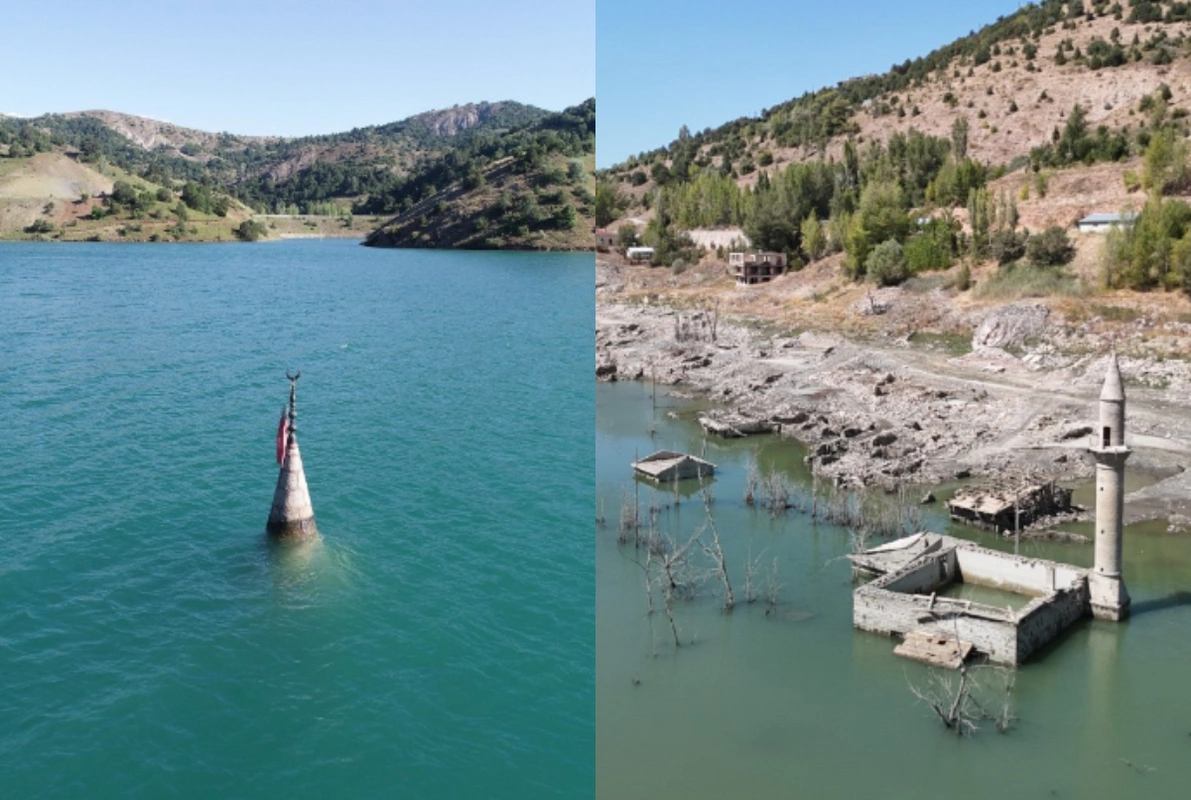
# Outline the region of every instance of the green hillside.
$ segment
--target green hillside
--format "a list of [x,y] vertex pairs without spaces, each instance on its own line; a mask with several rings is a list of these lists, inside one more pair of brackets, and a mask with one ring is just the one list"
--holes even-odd
[[375,195],[360,209],[369,213],[397,212],[393,218],[369,235],[365,243],[370,246],[439,248],[593,250],[594,198],[595,99],[590,99],[581,104],[506,133],[481,135],[408,176],[390,192]]

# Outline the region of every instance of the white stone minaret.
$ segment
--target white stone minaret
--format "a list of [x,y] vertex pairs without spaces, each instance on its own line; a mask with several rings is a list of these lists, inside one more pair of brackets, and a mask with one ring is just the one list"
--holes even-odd
[[1130,598],[1121,574],[1123,527],[1124,466],[1131,452],[1125,444],[1125,397],[1117,357],[1113,352],[1100,398],[1099,426],[1094,434],[1094,442],[1090,450],[1096,461],[1096,508],[1094,565],[1089,574],[1089,586],[1093,615],[1101,619],[1120,620],[1129,614]]
[[267,524],[267,532],[274,537],[288,539],[309,539],[318,535],[296,435],[296,382],[301,373],[291,376],[286,372],[291,384],[288,414],[288,430],[284,455]]

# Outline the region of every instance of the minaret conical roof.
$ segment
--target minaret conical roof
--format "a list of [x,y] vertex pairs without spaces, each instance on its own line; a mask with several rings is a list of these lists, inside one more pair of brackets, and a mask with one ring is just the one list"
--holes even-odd
[[1114,351],[1110,357],[1108,368],[1100,397],[1100,401],[1110,401],[1123,402],[1125,398],[1117,356]]

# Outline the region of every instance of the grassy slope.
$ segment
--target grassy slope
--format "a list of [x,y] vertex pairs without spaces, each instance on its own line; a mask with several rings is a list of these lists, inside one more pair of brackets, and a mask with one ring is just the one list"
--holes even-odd
[[[92,209],[103,206],[102,196],[110,193],[115,181],[127,181],[140,191],[156,192],[160,186],[109,165],[100,173],[93,165],[79,163],[58,151],[29,157],[0,160],[0,239],[20,240],[91,241],[150,241],[155,236],[164,241],[235,241],[235,227],[253,215],[250,209],[234,203],[226,218],[189,210],[183,230],[178,228],[178,220],[173,210],[179,201],[176,194],[170,202],[156,202],[141,219],[134,219],[131,214],[91,219]],[[54,230],[44,233],[27,233],[24,229],[38,220],[53,224]],[[84,192],[91,196],[84,201],[80,198]]]

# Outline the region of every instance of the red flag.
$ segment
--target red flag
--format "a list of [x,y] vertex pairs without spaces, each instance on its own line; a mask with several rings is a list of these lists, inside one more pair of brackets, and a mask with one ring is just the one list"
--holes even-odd
[[284,407],[280,419],[277,433],[276,446],[276,457],[278,465],[283,463],[286,449],[288,434],[288,423]]

